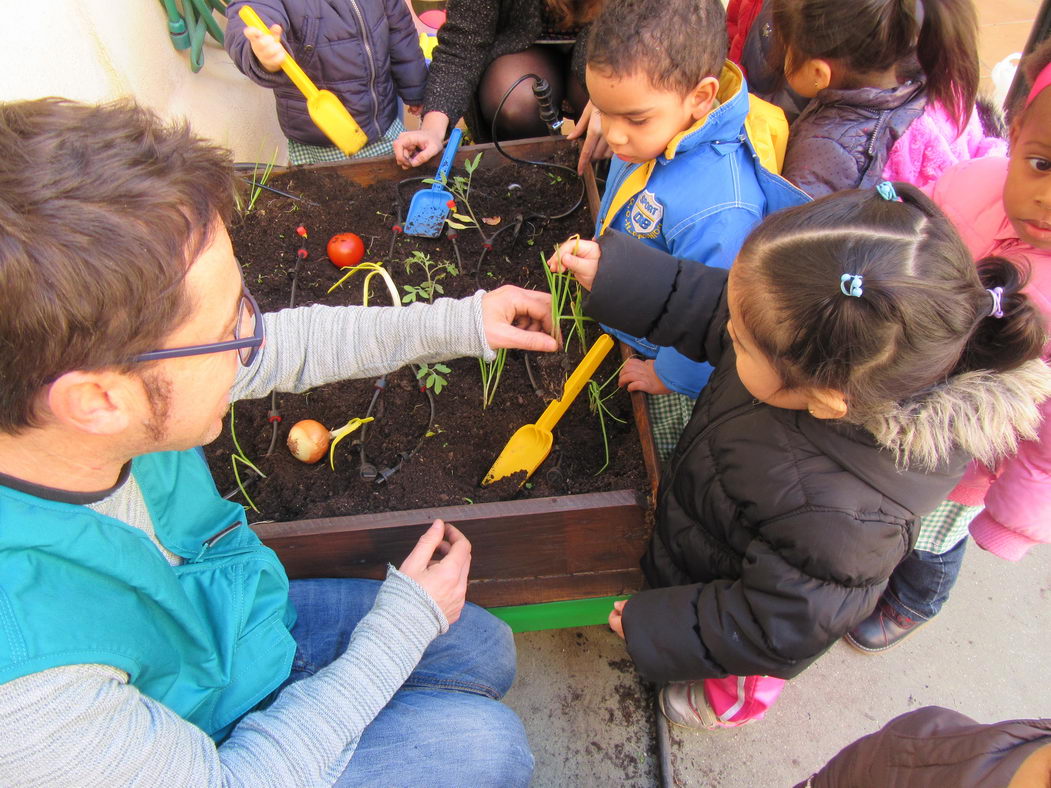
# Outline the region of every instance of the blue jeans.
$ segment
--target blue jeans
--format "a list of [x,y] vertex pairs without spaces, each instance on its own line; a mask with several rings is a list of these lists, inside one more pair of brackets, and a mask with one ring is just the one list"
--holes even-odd
[[[510,628],[481,608],[467,604],[459,621],[431,643],[414,672],[363,733],[349,765],[336,786],[457,786],[527,786],[533,770],[533,759],[522,723],[510,708],[497,701],[510,687],[515,675],[515,650]],[[355,625],[370,611],[380,584],[376,581],[353,579],[315,579],[291,581],[289,594],[299,616],[291,632],[298,644],[291,674],[283,686],[313,674],[344,653]]]
[[936,616],[948,598],[960,572],[967,541],[966,537],[942,555],[914,549],[898,566],[891,575],[887,590],[884,594],[885,601],[903,615],[917,621],[925,621]]

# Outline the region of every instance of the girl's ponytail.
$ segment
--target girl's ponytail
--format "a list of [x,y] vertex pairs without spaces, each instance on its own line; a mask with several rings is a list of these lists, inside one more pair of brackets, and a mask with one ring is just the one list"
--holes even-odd
[[968,121],[975,105],[979,80],[976,13],[972,0],[898,0],[902,5],[914,7],[917,15],[923,14],[917,46],[917,57],[926,76],[929,100],[940,103],[956,123],[958,129],[961,133]]
[[979,278],[989,294],[987,301],[988,311],[979,306],[979,321],[962,354],[954,374],[983,369],[1004,372],[1014,369],[1040,354],[1047,338],[1045,322],[1040,312],[1022,291],[1029,276],[1011,262],[1001,257],[988,257],[978,262]]

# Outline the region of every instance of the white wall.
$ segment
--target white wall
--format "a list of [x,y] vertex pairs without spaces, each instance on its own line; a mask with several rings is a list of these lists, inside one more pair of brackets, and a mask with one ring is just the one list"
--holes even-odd
[[207,36],[202,70],[195,74],[190,71],[188,51],[177,52],[170,43],[165,12],[158,0],[4,0],[4,24],[0,31],[0,100],[33,99],[53,94],[92,103],[129,95],[167,118],[186,118],[198,133],[231,148],[237,161],[269,161],[277,148],[277,164],[287,163],[287,144],[277,124],[271,91],[253,84],[235,68],[225,51]]

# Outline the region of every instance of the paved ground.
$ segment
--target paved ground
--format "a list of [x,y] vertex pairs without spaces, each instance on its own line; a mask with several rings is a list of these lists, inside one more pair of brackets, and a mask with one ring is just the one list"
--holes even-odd
[[[880,656],[863,655],[840,643],[790,685],[766,719],[745,728],[712,733],[672,732],[673,785],[754,788],[790,786],[804,779],[847,743],[874,730],[898,714],[931,703],[953,708],[984,722],[1020,717],[1051,716],[1051,684],[1048,680],[1047,656],[1051,651],[1051,546],[1039,546],[1019,564],[1005,562],[971,545],[957,589],[941,616],[895,650]],[[519,634],[519,676],[507,699],[524,719],[537,760],[535,788],[568,788],[572,786],[659,786],[652,695],[639,682],[620,640],[604,627]]]

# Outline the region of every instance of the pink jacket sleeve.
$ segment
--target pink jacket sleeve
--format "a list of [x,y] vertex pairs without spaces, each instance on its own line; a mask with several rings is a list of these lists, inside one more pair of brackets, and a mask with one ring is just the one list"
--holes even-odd
[[1017,561],[1035,544],[1051,542],[1051,400],[1046,400],[1041,407],[1044,417],[1038,439],[1022,442],[1016,455],[1005,461],[985,498],[985,508],[970,525],[971,535],[982,548],[1008,560]]
[[948,169],[958,162],[988,156],[1007,156],[1007,142],[997,137],[986,137],[976,111],[971,116],[962,134],[958,134],[956,126],[940,104],[928,104],[923,114],[912,123],[904,134],[892,147],[882,177],[886,180],[907,182],[922,188],[936,180]]

